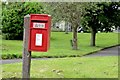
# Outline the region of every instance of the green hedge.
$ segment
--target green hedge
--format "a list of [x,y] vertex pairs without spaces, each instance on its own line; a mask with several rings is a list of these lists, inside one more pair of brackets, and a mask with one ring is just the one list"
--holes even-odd
[[42,3],[34,2],[9,2],[9,3],[7,6],[4,2],[2,5],[3,10],[2,13],[2,22],[3,28],[2,26],[2,31],[4,35],[4,38],[8,40],[22,40],[23,38],[23,30],[24,16],[28,14],[37,14],[35,13],[40,14],[45,14],[46,12],[43,7],[43,4]]

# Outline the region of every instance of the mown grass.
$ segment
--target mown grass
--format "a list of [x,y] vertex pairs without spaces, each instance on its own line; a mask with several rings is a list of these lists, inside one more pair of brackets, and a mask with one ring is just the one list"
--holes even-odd
[[[117,55],[116,57],[108,56],[110,57],[84,57],[68,58],[61,58],[45,60],[38,60],[32,61],[31,68],[31,78],[118,78],[118,59]],[[22,70],[22,63],[16,63],[12,64],[8,64],[2,65],[3,68],[2,73],[2,77],[5,78],[21,78]]]
[[[63,32],[52,32],[51,35],[51,43],[50,50],[47,52],[32,52],[32,57],[68,57],[81,56],[85,54],[87,54],[91,52],[97,51],[101,49],[106,47],[111,46],[118,44],[118,34],[116,33],[98,33],[96,37],[96,47],[91,47],[90,44],[90,33],[78,33],[78,44],[79,50],[72,50],[71,43],[70,45],[70,41],[72,38],[72,33],[66,34]],[[22,56],[23,43],[22,41],[14,40],[3,40],[1,46],[2,44],[2,57],[3,59],[12,58],[21,58]]]

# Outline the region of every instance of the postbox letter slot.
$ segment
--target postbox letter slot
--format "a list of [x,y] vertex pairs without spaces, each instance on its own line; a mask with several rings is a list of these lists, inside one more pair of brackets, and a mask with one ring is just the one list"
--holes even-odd
[[42,46],[42,34],[36,34],[36,38],[35,43],[36,46]]

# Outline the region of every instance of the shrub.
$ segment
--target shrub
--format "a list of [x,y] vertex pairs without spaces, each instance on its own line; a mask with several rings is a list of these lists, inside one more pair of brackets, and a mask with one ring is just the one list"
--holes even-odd
[[24,39],[23,38],[23,30],[24,16],[28,14],[37,14],[35,13],[39,14],[43,13],[42,14],[46,13],[46,12],[43,7],[42,3],[32,2],[33,3],[27,2],[10,2],[12,3],[8,2],[10,3],[6,5],[5,3],[2,4],[3,8],[2,6],[3,9],[2,14],[2,26],[3,24],[2,31],[4,35],[5,33],[4,37],[5,35],[5,39],[9,39],[10,41],[10,39],[15,40],[13,39],[18,40]]

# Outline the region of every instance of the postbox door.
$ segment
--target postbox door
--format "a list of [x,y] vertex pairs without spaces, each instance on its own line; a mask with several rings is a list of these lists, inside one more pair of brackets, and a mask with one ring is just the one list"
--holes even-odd
[[31,46],[29,46],[31,50],[39,51],[42,50],[40,51],[45,51],[47,48],[47,36],[48,36],[46,28],[45,30],[32,29],[30,32],[31,33],[31,37],[29,38],[31,38],[30,45]]

